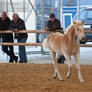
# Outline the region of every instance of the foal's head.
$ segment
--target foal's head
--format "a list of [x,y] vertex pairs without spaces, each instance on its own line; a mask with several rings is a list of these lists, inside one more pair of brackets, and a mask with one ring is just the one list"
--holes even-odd
[[75,32],[78,38],[82,40],[83,39],[85,39],[83,26],[84,22],[83,21],[76,20],[72,22],[74,23],[73,24],[74,26]]
[[73,21],[71,25],[65,30],[66,32],[70,37],[68,37],[74,39],[78,38],[82,40],[86,39],[85,38],[83,26],[84,22],[82,21],[76,20],[74,21]]

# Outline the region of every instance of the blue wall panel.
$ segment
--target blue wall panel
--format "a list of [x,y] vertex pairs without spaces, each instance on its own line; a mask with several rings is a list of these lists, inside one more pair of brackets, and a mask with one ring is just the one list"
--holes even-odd
[[66,28],[70,25],[71,21],[71,16],[70,15],[66,15],[65,18],[65,28]]

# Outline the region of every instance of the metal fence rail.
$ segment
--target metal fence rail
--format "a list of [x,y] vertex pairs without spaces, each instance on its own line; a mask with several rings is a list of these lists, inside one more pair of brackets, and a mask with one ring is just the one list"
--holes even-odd
[[42,43],[0,43],[0,45],[9,45],[12,46],[10,45],[19,46],[42,46]]
[[[49,32],[41,30],[22,30],[21,32],[21,30],[18,32],[14,32],[9,30],[7,31],[0,31],[0,33],[19,33],[17,34],[22,33],[41,33],[43,34],[48,33],[52,33],[50,32]],[[0,45],[9,45],[20,46],[18,45],[23,46],[42,46],[42,43],[0,43]],[[80,44],[80,47],[92,47],[92,44]],[[83,33],[92,33],[92,31],[86,31]],[[58,30],[57,32],[59,32]]]
[[24,33],[47,33],[47,31],[39,30],[21,30],[17,32],[15,32],[8,30],[4,30],[6,31],[0,31],[0,33],[19,33],[17,34]]
[[[10,45],[19,46],[42,46],[42,43],[0,43],[0,45],[9,45],[12,46]],[[80,44],[80,47],[92,47],[92,44]]]
[[[1,31],[0,29],[0,33],[19,33],[17,34],[22,33],[44,33],[42,34],[47,33],[52,33],[50,31],[46,32],[48,31],[40,30],[21,30],[17,32],[14,32],[9,30]],[[87,30],[83,32],[86,34],[87,33],[92,33],[92,31]],[[58,30],[56,31],[54,32],[62,32]],[[63,30],[62,29],[62,31],[63,31]]]

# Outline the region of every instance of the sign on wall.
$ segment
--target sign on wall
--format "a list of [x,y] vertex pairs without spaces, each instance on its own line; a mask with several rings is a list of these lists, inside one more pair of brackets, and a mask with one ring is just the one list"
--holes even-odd
[[63,0],[64,7],[65,6],[76,6],[77,4],[77,0]]

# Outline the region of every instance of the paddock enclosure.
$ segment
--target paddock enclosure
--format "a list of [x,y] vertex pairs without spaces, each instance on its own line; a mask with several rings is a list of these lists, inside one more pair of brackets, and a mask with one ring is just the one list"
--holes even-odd
[[[83,77],[85,81],[84,83],[80,83],[80,81],[78,79],[75,65],[72,66],[73,70],[71,72],[72,74],[70,78],[68,79],[66,78],[67,70],[68,72],[67,65],[65,64],[59,64],[60,73],[61,73],[64,80],[65,81],[61,81],[57,79],[59,78],[54,79],[53,76],[53,65],[51,64],[34,64],[30,63],[26,64],[14,64],[4,63],[0,63],[0,92],[92,92],[92,65],[81,65],[81,72]],[[35,46],[41,46],[41,43],[0,43],[0,45],[13,45],[18,46],[18,45]],[[92,46],[91,44],[88,44],[84,45],[81,46],[90,47]],[[31,33],[37,33],[37,31],[28,31]],[[43,33],[47,33],[43,31],[38,31],[39,34],[39,32]],[[8,33],[8,31],[5,32]],[[24,31],[25,33],[25,30]],[[90,32],[91,34],[91,31]],[[44,60],[43,61],[44,63]]]
[[58,65],[63,78],[64,78],[64,81],[57,80],[59,79],[57,78],[55,79],[52,77],[53,73],[53,65],[51,64],[10,64],[6,63],[6,64],[1,63],[0,66],[0,92],[92,92],[92,65],[81,65],[81,71],[85,81],[84,83],[80,83],[80,82],[77,77],[76,67],[73,64],[73,68],[71,77],[68,79],[65,77],[67,72],[67,65],[60,64]]
[[[12,45],[17,46],[21,45],[22,47],[22,45],[27,46],[42,46],[42,43],[37,42],[33,43],[1,43],[0,41],[0,45]],[[21,32],[21,30],[18,32],[14,32],[19,34],[22,33],[29,33],[33,34],[31,33],[37,34],[42,33],[40,34],[53,33],[51,32],[47,32],[43,30],[22,30]],[[10,30],[2,31],[0,29],[0,33],[6,33],[4,34],[11,33],[15,33]],[[92,44],[80,44],[81,47],[92,47]],[[84,33],[87,33],[92,34],[92,30],[88,30],[84,31]],[[55,31],[58,32],[62,32],[59,30]],[[43,39],[44,41],[44,38]]]
[[[12,18],[12,14],[14,13],[18,13],[19,17],[23,19],[27,30],[23,30],[15,33],[28,33],[28,38],[27,43],[19,43],[15,40],[14,39],[14,43],[4,43],[0,42],[0,47],[3,45],[12,45],[14,46],[15,54],[18,55],[18,51],[17,47],[20,45],[21,46],[26,46],[28,59],[29,60],[27,64],[16,63],[10,64],[12,63],[8,63],[8,59],[9,59],[7,55],[3,53],[3,52],[0,48],[0,92],[92,92],[92,56],[91,58],[92,52],[92,41],[90,44],[90,42],[86,44],[80,44],[80,57],[79,59],[81,71],[83,78],[86,81],[82,83],[78,80],[78,78],[75,64],[72,67],[73,68],[71,72],[72,73],[70,79],[66,78],[66,76],[68,69],[66,62],[64,63],[66,64],[58,64],[60,71],[64,80],[65,81],[60,81],[58,78],[54,79],[53,76],[53,66],[51,57],[48,53],[47,51],[46,55],[42,48],[42,41],[44,40],[45,36],[49,34],[50,32],[43,31],[46,26],[47,22],[49,18],[49,14],[53,12],[58,19],[60,20],[61,24],[61,28],[64,30],[69,26],[74,19],[75,18],[79,20],[82,13],[80,11],[81,9],[89,7],[90,11],[92,7],[92,0],[44,0],[0,0],[0,18],[1,16],[3,11],[5,11],[11,20]],[[84,27],[86,28],[85,33],[92,34],[92,30],[90,30],[90,25]],[[9,30],[5,31],[0,30],[0,33],[11,33],[15,34],[13,32]],[[92,17],[89,16],[88,19],[92,21]],[[73,59],[71,56],[71,60],[73,64]],[[81,16],[84,17],[89,13],[85,14],[85,16]]]

